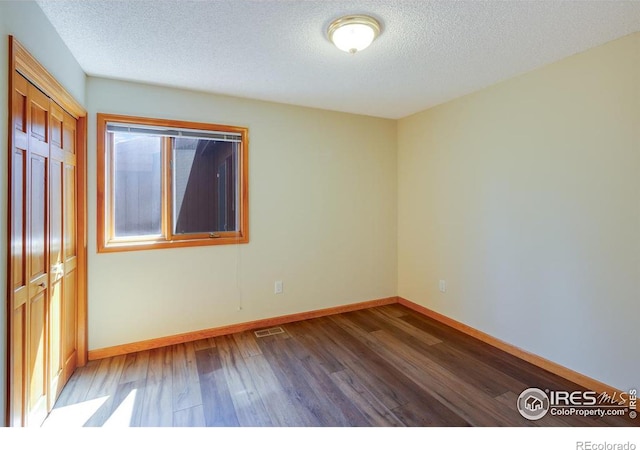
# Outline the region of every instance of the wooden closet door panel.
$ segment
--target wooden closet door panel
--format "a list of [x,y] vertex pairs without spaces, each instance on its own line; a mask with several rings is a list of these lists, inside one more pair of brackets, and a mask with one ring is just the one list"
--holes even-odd
[[28,248],[30,258],[29,271],[28,275],[31,282],[38,280],[42,276],[47,274],[48,261],[46,256],[47,252],[47,231],[48,231],[46,206],[47,202],[47,158],[37,155],[31,154],[30,162],[30,190],[29,201],[30,205],[29,210],[30,216]]
[[77,256],[77,243],[76,216],[76,170],[75,163],[71,164],[65,163],[64,188],[64,201],[65,205],[64,218],[64,257],[65,263],[72,262]]
[[30,235],[28,236],[30,261],[29,276],[31,281],[38,277],[48,273],[47,243],[48,239],[48,219],[47,214],[48,186],[48,176],[47,178],[49,151],[49,98],[36,88],[29,84],[28,91],[29,115],[28,120],[28,150],[30,155],[31,175],[31,182],[29,196],[27,203],[31,203],[30,212]]
[[11,279],[14,298],[14,308],[26,302],[26,297],[28,284],[27,279],[26,231],[27,221],[27,213],[26,200],[28,196],[27,190],[28,142],[27,134],[28,128],[27,118],[28,106],[27,97],[28,83],[25,78],[16,73],[13,82],[14,88],[12,106],[13,140],[11,182],[11,262],[12,275]]
[[26,171],[27,165],[27,154],[26,150],[18,148],[14,150],[12,165],[12,209],[11,213],[12,229],[11,243],[12,275],[11,279],[14,298],[14,308],[18,306],[26,301],[27,288],[26,225],[27,221],[26,200],[27,194],[26,189],[27,175]]
[[61,349],[62,359],[62,383],[66,382],[77,366],[78,313],[77,244],[77,181],[76,158],[77,120],[65,112],[62,124],[62,147],[64,163],[62,169],[62,222],[63,226],[62,235],[63,244],[62,257],[63,268],[62,325],[61,331],[63,336]]
[[27,274],[28,255],[26,242],[28,217],[27,205],[28,167],[28,125],[27,121],[28,109],[27,93],[29,84],[21,75],[15,73],[13,79],[12,118],[12,148],[10,198],[11,231],[10,240],[11,264],[10,268],[11,298],[10,306],[12,313],[9,326],[11,338],[9,400],[12,407],[9,414],[10,425],[23,426],[26,421],[26,383],[27,349],[28,309],[27,305],[29,285]]
[[47,303],[46,292],[44,291],[32,298],[29,309],[29,319],[27,336],[29,341],[28,352],[29,357],[27,369],[29,373],[28,398],[28,425],[33,426],[39,426],[46,417],[47,413],[47,393],[46,350],[47,346],[45,330],[46,328],[46,307]]
[[47,351],[48,346],[47,325],[48,291],[48,269],[47,246],[48,237],[47,206],[48,193],[47,158],[31,153],[30,164],[30,193],[28,201],[29,213],[29,230],[27,238],[28,245],[29,273],[29,291],[28,332],[26,333],[28,341],[27,350],[28,357],[27,361],[28,393],[27,401],[28,411],[28,425],[40,425],[46,416],[47,410]]
[[64,115],[62,109],[52,103],[50,114],[50,129],[49,188],[49,265],[50,279],[49,318],[48,322],[49,332],[49,395],[48,410],[52,409],[56,399],[66,380],[61,378],[63,366],[62,355],[62,342],[63,316],[62,309],[65,286],[64,281],[64,267],[62,251],[63,245],[63,199],[64,153],[62,149]]
[[29,292],[27,331],[27,365],[26,369],[27,389],[27,425],[39,426],[46,417],[48,404],[48,357],[49,345],[48,341],[49,273],[49,219],[48,215],[49,181],[49,98],[30,84],[28,90],[28,177],[28,194],[26,201],[28,214],[27,249]]
[[34,86],[29,84],[28,89],[29,113],[28,127],[29,147],[30,152],[46,157],[49,157],[49,144],[50,140],[49,131],[49,107],[50,99]]
[[[12,298],[12,317],[10,330],[11,336],[11,345],[10,400],[13,407],[10,412],[9,420],[12,425],[23,426],[26,422],[26,407],[27,401],[26,380],[25,375],[27,371],[27,338],[26,334],[28,317],[28,294],[26,240],[26,233],[27,213],[26,208],[27,150],[14,147],[12,159],[11,214],[12,227],[11,234]],[[26,133],[23,133],[23,141],[26,145]],[[13,134],[22,133],[17,130]]]
[[61,380],[62,370],[62,305],[62,301],[64,294],[64,286],[62,280],[53,281],[54,275],[52,271],[52,279],[50,288],[49,311],[49,377],[50,377],[49,384],[49,396],[48,409],[49,411],[54,407],[55,401],[63,386],[65,380]]
[[[64,290],[62,310],[63,318],[63,339],[62,346],[63,368],[63,377],[65,383],[77,366],[77,334],[75,330],[77,329],[77,290],[69,288]],[[65,286],[77,286],[77,271],[72,269],[71,273],[65,274]],[[74,332],[69,332],[72,328]]]
[[25,384],[26,362],[26,345],[27,339],[26,335],[27,325],[27,305],[24,303],[13,309],[11,336],[11,369],[10,373],[11,379],[10,389],[11,401],[12,406],[9,419],[12,426],[24,426],[26,419],[26,393]]

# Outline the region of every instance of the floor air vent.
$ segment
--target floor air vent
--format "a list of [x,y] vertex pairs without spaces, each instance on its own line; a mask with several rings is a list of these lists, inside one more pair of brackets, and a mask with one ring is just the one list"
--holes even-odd
[[256,336],[256,337],[260,338],[275,335],[284,333],[284,329],[280,327],[274,327],[272,328],[260,330],[254,332]]

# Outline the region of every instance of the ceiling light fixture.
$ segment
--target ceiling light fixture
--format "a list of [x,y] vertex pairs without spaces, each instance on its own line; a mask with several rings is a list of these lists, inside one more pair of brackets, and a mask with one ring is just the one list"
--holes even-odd
[[380,25],[378,21],[370,16],[360,15],[348,15],[335,20],[329,25],[328,32],[328,37],[339,49],[352,54],[367,48],[380,33]]

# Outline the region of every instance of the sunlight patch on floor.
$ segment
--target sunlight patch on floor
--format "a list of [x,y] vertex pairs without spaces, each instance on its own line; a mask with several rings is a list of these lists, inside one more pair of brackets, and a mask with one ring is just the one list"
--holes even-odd
[[131,421],[135,404],[137,390],[134,388],[120,404],[103,425],[105,427],[128,427],[131,425]]
[[106,396],[53,409],[41,427],[82,427],[97,411],[107,400],[110,396]]

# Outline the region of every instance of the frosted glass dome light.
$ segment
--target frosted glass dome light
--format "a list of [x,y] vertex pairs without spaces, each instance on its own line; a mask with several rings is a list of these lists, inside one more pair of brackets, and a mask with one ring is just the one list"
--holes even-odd
[[339,49],[352,54],[367,48],[380,33],[380,24],[373,18],[368,16],[356,15],[347,16],[337,19],[331,23],[328,29],[328,34],[329,38]]

